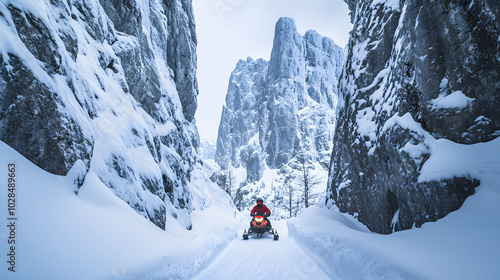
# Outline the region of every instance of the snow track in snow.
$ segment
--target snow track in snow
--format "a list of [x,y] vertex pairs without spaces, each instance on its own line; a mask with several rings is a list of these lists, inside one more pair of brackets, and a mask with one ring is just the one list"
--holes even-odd
[[230,243],[226,249],[203,271],[193,279],[195,280],[218,279],[239,279],[243,280],[247,279],[251,280],[262,279],[331,279],[301,247],[292,239],[288,237],[288,230],[285,220],[271,222],[280,235],[280,240],[274,241],[272,235],[265,235],[261,237],[250,236],[248,240],[238,239]]

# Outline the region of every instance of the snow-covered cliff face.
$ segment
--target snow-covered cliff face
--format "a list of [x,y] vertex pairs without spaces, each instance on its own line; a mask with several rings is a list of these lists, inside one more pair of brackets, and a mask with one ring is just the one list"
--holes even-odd
[[187,186],[195,166],[199,161],[196,150],[199,144],[198,132],[192,120],[196,109],[197,83],[195,76],[196,68],[196,40],[191,0],[148,1],[130,0],[43,0],[39,1],[17,0],[0,0],[0,28],[2,35],[0,46],[0,140],[8,144],[41,168],[54,174],[74,176],[79,186],[89,172],[95,174],[117,195],[137,211],[160,227],[165,228],[166,216],[173,216],[190,228],[188,213],[192,198]]
[[266,75],[268,62],[262,59],[255,60],[249,57],[246,61],[240,60],[231,74],[226,99],[226,104],[223,108],[216,146],[216,152],[215,159],[222,169],[227,169],[231,163],[235,168],[242,164],[240,157],[241,148],[247,145],[254,136],[252,143],[256,143],[259,148],[259,129],[260,125],[265,118],[261,113],[263,107],[261,103],[264,97],[264,93],[266,86]]
[[320,36],[316,31],[309,31],[303,36],[297,32],[294,20],[289,18],[281,18],[276,24],[273,48],[269,62],[262,59],[255,60],[251,58],[240,60],[231,75],[218,133],[216,161],[224,170],[231,165],[235,167],[244,167],[247,171],[247,182],[254,182],[260,180],[266,167],[279,168],[291,161],[300,153],[308,162],[321,162],[327,166],[331,150],[335,115],[333,109],[336,104],[337,78],[340,74],[344,58],[344,50],[336,45],[331,39]]
[[210,160],[214,160],[216,151],[216,144],[215,140],[200,139],[200,143],[199,152],[200,156],[204,159]]
[[338,117],[330,170],[328,202],[337,204],[340,210],[355,215],[372,230],[381,233],[388,233],[421,225],[428,221],[434,221],[459,208],[467,197],[474,193],[474,188],[480,184],[465,171],[461,174],[444,174],[431,176],[422,168],[433,153],[436,141],[450,141],[466,144],[489,141],[500,135],[500,2],[491,0],[473,1],[443,1],[389,0],[355,1],[348,0],[353,24],[346,67],[341,78]]

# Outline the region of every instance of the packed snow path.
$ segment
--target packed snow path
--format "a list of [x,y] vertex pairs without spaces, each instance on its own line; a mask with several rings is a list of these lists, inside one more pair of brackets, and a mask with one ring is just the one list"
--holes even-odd
[[230,243],[226,249],[203,271],[194,280],[215,279],[239,279],[243,280],[247,279],[251,280],[260,279],[331,279],[316,263],[294,240],[288,237],[288,232],[286,221],[282,220],[272,222],[273,227],[277,229],[280,236],[279,240],[273,240],[273,235],[265,235],[261,237],[254,236],[250,236],[248,240],[238,239]]

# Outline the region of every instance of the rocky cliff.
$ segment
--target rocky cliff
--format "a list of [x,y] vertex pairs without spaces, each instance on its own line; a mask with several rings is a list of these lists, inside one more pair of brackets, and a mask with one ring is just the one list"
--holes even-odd
[[433,143],[438,140],[467,144],[489,141],[500,135],[500,19],[500,2],[491,0],[473,1],[382,0],[364,1],[348,1],[353,27],[348,47],[349,51],[345,70],[340,80],[338,113],[328,186],[328,204],[335,203],[341,211],[355,215],[373,231],[383,233],[412,228],[429,221],[434,221],[461,207],[465,199],[473,193],[480,182],[467,175],[445,175],[440,178],[425,178],[421,176],[422,167],[433,152]]
[[196,150],[199,144],[198,132],[193,121],[198,91],[196,77],[196,39],[191,1],[187,0],[146,1],[126,0],[45,0],[39,1],[17,0],[1,0],[0,5],[0,28],[2,35],[0,46],[0,139],[44,170],[59,175],[71,174],[79,186],[89,173],[95,174],[117,195],[138,212],[161,228],[165,228],[167,214],[180,219],[185,227],[190,228],[188,213],[192,199],[187,186],[194,168],[199,161]]
[[270,61],[259,59],[240,60],[231,75],[218,133],[216,161],[224,170],[231,165],[235,167],[244,167],[247,172],[247,182],[254,182],[260,180],[266,167],[277,169],[289,163],[300,154],[309,162],[321,162],[327,166],[332,144],[334,120],[334,107],[336,103],[337,78],[340,74],[344,60],[344,50],[335,44],[331,39],[320,36],[317,32],[310,30],[304,36],[298,33],[293,19],[281,18],[276,24],[274,41]]

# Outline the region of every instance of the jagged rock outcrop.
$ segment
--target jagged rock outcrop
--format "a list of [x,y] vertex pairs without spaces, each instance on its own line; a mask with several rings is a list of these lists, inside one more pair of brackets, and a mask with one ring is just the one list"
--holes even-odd
[[[198,133],[193,118],[196,108],[197,85],[196,76],[196,38],[191,0],[150,1],[122,0],[68,0],[36,1],[21,0],[0,2],[0,27],[2,31],[2,42],[0,46],[0,140],[11,146],[42,169],[58,175],[65,175],[73,168],[83,169],[74,173],[83,176],[89,172],[95,173],[114,193],[138,212],[161,228],[165,228],[166,215],[186,217],[192,199],[187,187],[194,165],[200,161],[196,151],[199,144]],[[189,219],[182,218],[185,227],[190,228]]]
[[214,140],[200,139],[200,142],[199,153],[202,158],[209,160],[213,160],[215,157],[216,149],[216,145]]
[[334,120],[334,107],[336,103],[337,78],[340,74],[344,59],[344,50],[336,45],[331,39],[320,36],[316,31],[309,31],[303,36],[297,32],[294,20],[289,18],[280,18],[276,25],[274,41],[270,61],[252,59],[240,60],[231,75],[218,133],[216,161],[224,170],[230,166],[247,168],[247,182],[254,182],[260,180],[266,167],[277,168],[287,164],[300,154],[309,162],[321,162],[326,166],[331,151]]
[[492,140],[500,135],[500,112],[497,108],[500,104],[500,25],[499,2],[490,0],[474,1],[420,1],[414,0],[394,1],[390,0],[356,1],[347,0],[350,9],[353,28],[348,46],[349,52],[345,69],[341,78],[338,116],[331,162],[327,204],[335,203],[341,211],[355,215],[373,231],[383,233],[407,229],[438,219],[459,208],[479,183],[476,179],[462,176],[418,180],[421,168],[432,153],[432,142],[436,139],[446,139],[459,143],[468,144]]
[[268,62],[262,59],[255,60],[249,57],[246,61],[240,60],[231,74],[226,99],[226,104],[223,108],[216,146],[217,148],[215,158],[216,162],[226,171],[231,163],[235,167],[239,167],[241,163],[239,159],[240,149],[244,146],[255,136],[259,139],[258,135],[260,124],[265,121],[265,117],[261,115],[263,94],[267,86],[266,81],[267,66]]

